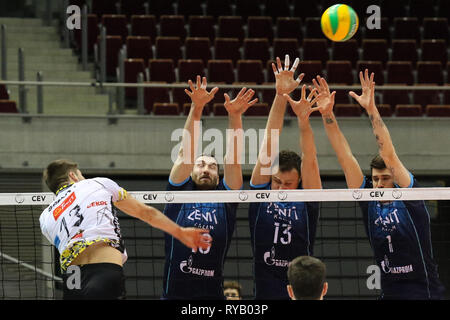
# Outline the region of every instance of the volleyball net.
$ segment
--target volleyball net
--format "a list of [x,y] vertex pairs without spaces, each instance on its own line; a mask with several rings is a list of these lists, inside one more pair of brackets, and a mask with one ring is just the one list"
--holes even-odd
[[[236,225],[225,261],[224,280],[236,280],[243,286],[243,299],[250,299],[253,295],[253,258],[248,217],[249,202],[319,202],[320,212],[314,246],[314,256],[320,258],[327,265],[327,280],[329,284],[328,299],[375,299],[379,294],[379,284],[376,280],[376,265],[363,222],[359,201],[397,201],[424,200],[430,215],[434,259],[438,264],[440,277],[443,282],[450,280],[450,238],[449,234],[450,188],[398,188],[394,189],[363,189],[285,190],[196,191],[154,191],[128,192],[137,199],[162,210],[167,203],[238,203]],[[54,195],[50,193],[0,193],[0,299],[62,299],[62,283],[57,250],[45,239],[40,230],[39,217],[43,209],[53,201]],[[127,299],[159,299],[162,294],[165,256],[164,249],[164,233],[133,217],[120,213],[119,222],[129,259],[124,265]]]

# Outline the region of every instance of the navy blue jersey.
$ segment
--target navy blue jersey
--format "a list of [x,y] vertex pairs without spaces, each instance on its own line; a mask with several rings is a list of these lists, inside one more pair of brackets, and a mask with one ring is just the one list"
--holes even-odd
[[[380,269],[381,275],[381,285],[382,293],[381,298],[388,299],[442,299],[444,289],[439,280],[437,266],[433,259],[430,226],[430,217],[424,201],[395,201],[387,203],[381,203],[377,201],[359,202],[362,209],[365,226],[375,257],[376,262]],[[371,179],[365,177],[361,188],[373,188]],[[411,173],[411,187],[419,187]]]
[[[300,255],[312,255],[316,228],[319,215],[319,204],[311,202],[261,202],[259,203],[251,203],[249,209],[249,221],[254,259],[255,299],[289,299],[286,286],[288,285],[287,272],[289,262]],[[251,185],[251,189],[270,192],[271,183],[257,186]],[[299,183],[298,189],[302,188]]]
[[[163,286],[163,298],[168,299],[224,299],[223,290],[223,268],[225,258],[235,226],[237,203],[194,203],[167,204],[164,209],[164,214],[179,225],[183,227],[195,227],[209,229],[213,239],[211,248],[207,250],[200,249],[195,253],[169,234],[165,234],[165,253],[166,257]],[[167,190],[196,190],[196,185],[189,177],[185,182],[175,185],[169,181]],[[217,190],[229,189],[222,179],[217,186]]]

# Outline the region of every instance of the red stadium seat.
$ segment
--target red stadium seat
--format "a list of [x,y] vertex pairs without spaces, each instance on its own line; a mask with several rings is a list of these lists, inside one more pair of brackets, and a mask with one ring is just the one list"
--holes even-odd
[[359,73],[360,71],[365,72],[366,69],[368,69],[369,74],[374,73],[374,80],[377,86],[378,85],[383,85],[384,81],[383,66],[381,61],[359,61],[357,62],[356,71],[356,75],[359,82]]
[[156,19],[154,15],[133,15],[131,18],[131,30],[133,35],[136,36],[146,36],[150,37],[150,38],[153,43],[156,39],[157,34],[156,23]]
[[218,20],[218,36],[225,38],[238,38],[241,43],[243,41],[244,35],[243,22],[242,17],[238,16],[220,16]]
[[389,104],[394,109],[396,105],[401,104],[407,105],[410,104],[410,100],[409,96],[408,91],[402,90],[383,90],[383,103],[385,104]]
[[450,19],[450,2],[448,1],[440,1],[439,4],[438,13],[440,17],[445,17],[449,19]]
[[432,117],[450,117],[450,105],[427,105],[426,108],[426,115]]
[[149,5],[149,12],[157,17],[159,17],[163,15],[172,15],[176,12],[174,12],[173,1],[163,0],[150,0],[152,1],[148,1]]
[[377,108],[379,113],[381,117],[388,117],[392,116],[392,109],[390,105],[388,104],[377,104]]
[[306,60],[319,60],[323,63],[326,63],[327,60],[329,60],[328,47],[327,40],[323,39],[304,39],[303,44],[303,59]]
[[422,61],[440,61],[444,66],[447,62],[447,46],[445,40],[439,39],[433,39],[431,40],[422,40],[421,46],[422,52]]
[[424,18],[423,22],[424,32],[424,39],[442,39],[446,41],[447,42],[449,38],[448,22],[448,18],[439,18],[433,17],[435,18]]
[[244,114],[244,116],[268,116],[269,114],[270,109],[268,104],[266,103],[256,103],[249,108],[248,108]]
[[[88,54],[92,54],[94,51],[94,46],[97,40],[98,35],[99,33],[98,20],[97,15],[93,14],[88,14],[88,22],[87,20],[88,26]],[[82,40],[82,36],[81,29],[75,29],[74,32],[74,37],[76,45],[77,50],[81,51]]]
[[189,36],[192,37],[207,37],[212,41],[214,40],[215,36],[214,22],[214,18],[211,16],[190,16],[189,19]]
[[238,60],[237,65],[237,73],[239,82],[254,82],[260,84],[264,82],[263,66],[261,60]]
[[[276,94],[275,83],[273,82],[264,82],[263,85],[269,85],[273,87],[274,88],[268,89],[261,89],[262,92],[261,97],[262,95],[262,101],[260,102],[268,103],[269,105],[273,105],[272,104]],[[270,69],[269,69],[267,70],[272,70]]]
[[305,75],[302,81],[304,83],[311,83],[313,78],[314,79],[315,79],[317,75],[323,76],[322,68],[322,64],[321,61],[313,60],[310,60],[306,61],[301,61],[299,64],[298,69],[297,67],[298,72],[304,73]]
[[307,17],[305,20],[305,38],[309,38],[322,39],[324,38],[324,35],[321,29],[321,18],[319,17]]
[[407,12],[406,5],[408,5],[409,1],[410,0],[398,0],[394,1],[383,1],[383,7],[382,5],[383,11],[383,15],[391,19],[395,17],[405,17]]
[[350,61],[327,61],[326,65],[327,75],[327,81],[330,83],[336,83],[347,84],[349,85],[353,84],[353,80],[352,67]]
[[409,2],[409,13],[411,17],[417,17],[420,21],[425,17],[432,17],[436,15],[435,11],[434,10],[434,0],[414,0]]
[[149,59],[153,59],[153,53],[152,48],[151,41],[149,37],[139,36],[128,36],[126,41],[127,45],[127,57],[132,59],[136,59],[141,58],[143,59],[146,66]]
[[[123,45],[123,41],[121,36],[106,36],[106,52],[107,56],[106,63],[106,71],[107,77],[116,77],[116,69],[118,65],[118,55]],[[98,46],[100,43],[100,37],[98,37]]]
[[235,0],[235,11],[236,15],[241,16],[246,21],[249,16],[253,16],[260,15],[260,11],[259,5],[260,7],[261,1],[259,0]]
[[214,116],[227,116],[228,114],[228,113],[225,108],[223,103],[214,103],[213,106],[213,112]]
[[180,37],[156,37],[156,57],[159,59],[173,59],[176,64],[178,60],[182,58],[181,47],[181,41]]
[[418,40],[420,35],[419,30],[419,23],[417,18],[413,17],[396,17],[398,18],[394,18],[394,39],[411,39]]
[[375,28],[373,29],[368,29],[366,26],[365,33],[365,38],[368,39],[384,39],[388,41],[390,40],[390,31],[389,29],[390,25],[389,20],[387,17],[384,17],[380,18],[380,29]]
[[[450,90],[445,90],[444,93],[444,104],[450,104]],[[447,88],[450,87],[450,84],[447,83],[446,86]],[[450,79],[448,80],[449,82],[450,80]]]
[[108,15],[104,14],[102,17],[102,24],[106,29],[106,34],[109,35],[116,35],[121,36],[123,41],[125,41],[126,37],[128,36],[127,19],[125,15]]
[[178,115],[180,114],[179,105],[176,103],[154,103],[153,108],[153,114],[156,115]]
[[160,18],[160,35],[166,37],[180,37],[183,41],[186,36],[186,31],[184,25],[185,24],[184,20],[184,16],[180,15],[162,15]]
[[[144,77],[144,81],[148,80],[145,74],[145,65],[143,59],[125,59],[124,64],[124,73],[125,83],[134,83],[138,82],[138,73],[142,73]],[[126,98],[130,98],[135,99],[137,96],[137,88],[130,88],[126,87],[125,92]]]
[[[435,90],[414,90],[413,93],[413,103],[421,105],[424,109],[425,111],[425,106],[429,104],[440,104],[440,102],[439,91]],[[433,85],[437,86],[436,85],[438,84],[429,83],[431,84],[426,84],[426,86]]]
[[[167,88],[149,87],[145,87],[144,90],[144,105],[146,110],[148,114],[152,112],[154,103],[158,102],[161,103],[169,103],[170,99],[169,92]],[[159,82],[162,83],[166,83],[164,82]]]
[[411,62],[388,61],[387,66],[387,82],[394,84],[406,83],[408,85],[412,85],[414,81],[412,70],[412,66]]
[[0,100],[9,100],[9,93],[4,84],[0,84]]
[[272,18],[267,16],[250,16],[248,18],[247,25],[248,31],[247,38],[267,38],[271,44],[274,37],[273,35]]
[[235,78],[233,68],[232,60],[227,59],[225,60],[208,60],[208,82],[224,82],[230,84],[234,82]]
[[199,38],[188,37],[185,42],[186,58],[189,59],[201,59],[206,64],[211,58],[211,52],[210,47],[211,47],[209,38],[205,37]]
[[360,117],[362,113],[362,107],[361,107],[357,104],[336,104],[334,108],[334,112],[337,117]]
[[417,64],[417,73],[418,83],[436,83],[439,85],[443,85],[443,73],[442,66],[441,62],[437,61],[419,61]]
[[146,0],[127,0],[121,2],[121,13],[127,16],[127,20],[128,19],[133,15],[144,15],[145,13],[145,8],[144,4],[148,1]]
[[[186,116],[189,114],[191,106],[191,103],[185,103],[181,105],[183,105],[183,109],[182,113]],[[202,115],[205,116],[211,115],[210,114],[210,110],[209,105],[205,105],[203,109]]]
[[362,55],[363,60],[370,61],[381,61],[385,65],[388,59],[388,45],[387,40],[383,39],[366,39],[362,41],[363,57]]
[[240,47],[240,43],[238,38],[215,38],[215,45],[214,49],[215,53],[215,59],[231,59],[234,64],[236,64],[237,60],[241,59]]
[[175,82],[175,69],[174,65],[173,60],[169,59],[151,59],[148,64],[149,64],[150,77],[150,81],[155,82],[153,81],[160,82],[166,82],[170,83]]
[[246,38],[243,45],[244,49],[244,58],[248,60],[261,60],[261,62],[265,64],[270,58],[269,47],[269,41],[265,38]]
[[197,75],[200,75],[202,77],[206,76],[205,75],[204,70],[204,64],[202,60],[200,59],[192,59],[184,60],[182,59],[178,61],[178,65],[179,81],[182,82],[187,82],[190,78],[190,80],[195,81]]
[[202,7],[201,7],[203,0],[178,0],[177,7],[177,13],[180,15],[184,15],[185,17],[189,16],[198,15],[202,15],[203,13]]
[[422,106],[418,105],[396,105],[395,110],[395,115],[398,117],[419,117],[423,116],[423,111]]
[[353,39],[352,39],[342,42],[333,42],[333,60],[349,60],[352,64],[352,66],[355,66],[357,60],[359,60],[358,45],[357,41]]
[[393,40],[392,43],[392,56],[391,60],[396,61],[408,61],[412,62],[413,65],[415,65],[417,61],[417,51],[416,40]]
[[300,43],[303,39],[302,28],[301,30],[302,24],[300,18],[296,17],[278,17],[277,22],[277,37],[280,38],[296,38],[299,42]]
[[17,108],[16,103],[15,101],[5,100],[0,100],[0,113],[19,113],[18,109]]
[[[283,61],[286,54],[288,54],[291,60],[295,60],[295,58],[300,57],[299,46],[298,40],[295,38],[275,38],[273,42],[273,56],[275,60],[277,56],[278,57]],[[271,67],[267,70],[272,71]]]

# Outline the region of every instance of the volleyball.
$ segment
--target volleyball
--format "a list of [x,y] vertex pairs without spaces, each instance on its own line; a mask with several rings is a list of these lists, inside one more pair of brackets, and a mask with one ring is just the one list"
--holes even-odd
[[323,14],[321,18],[321,27],[324,34],[327,38],[333,41],[347,41],[357,32],[359,24],[359,20],[357,15],[355,11],[350,6],[343,4],[337,4],[328,8]]

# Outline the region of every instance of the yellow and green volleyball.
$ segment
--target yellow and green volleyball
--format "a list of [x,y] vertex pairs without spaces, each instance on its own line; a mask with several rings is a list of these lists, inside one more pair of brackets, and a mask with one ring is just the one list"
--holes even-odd
[[328,8],[323,14],[321,18],[321,27],[323,32],[327,38],[333,41],[344,41],[348,40],[357,32],[359,24],[359,20],[357,15],[355,11],[349,6],[344,4],[337,4]]

